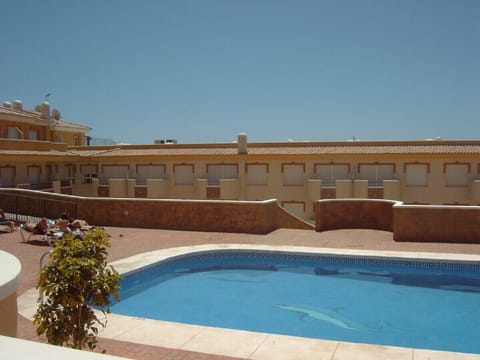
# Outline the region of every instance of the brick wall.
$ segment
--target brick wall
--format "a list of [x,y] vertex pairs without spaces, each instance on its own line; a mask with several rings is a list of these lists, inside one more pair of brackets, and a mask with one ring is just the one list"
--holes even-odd
[[275,215],[276,202],[238,202],[171,200],[149,199],[109,199],[83,198],[78,204],[77,210],[79,214],[84,214],[85,219],[94,219],[89,222],[102,225],[183,230],[229,232],[266,234],[276,229]]
[[435,206],[413,205],[397,205],[393,207],[394,219],[394,239],[397,241],[442,242],[480,243],[480,207],[476,206]]
[[[202,231],[247,233],[266,234],[280,227],[299,229],[305,229],[305,223],[289,214],[281,214],[276,200],[258,201],[229,201],[144,199],[130,198],[126,199],[110,198],[82,197],[25,190],[0,189],[0,202],[7,212],[13,212],[15,208],[17,213],[41,217],[58,218],[61,214],[61,209],[56,210],[52,208],[48,215],[45,215],[45,207],[32,206],[35,202],[27,199],[47,199],[57,203],[64,202],[70,204],[75,204],[76,217],[83,219],[94,225],[168,229]],[[19,206],[18,198],[24,199]]]
[[110,187],[108,186],[98,186],[97,191],[97,196],[100,197],[109,197],[109,193]]
[[323,199],[335,199],[336,197],[336,188],[334,187],[321,187],[320,192],[320,198]]
[[[66,206],[77,212],[77,217],[82,218],[95,225],[188,230],[266,234],[278,228],[311,229],[308,224],[284,211],[278,206],[276,200],[260,201],[218,201],[143,199],[90,198],[18,189],[0,189],[0,205],[7,212],[13,212],[16,208],[20,214],[42,217],[45,211],[50,213],[49,217],[54,218],[59,216]],[[389,200],[347,199],[334,199],[315,201],[316,230],[321,231],[344,228],[362,228],[392,231],[395,241],[480,243],[480,206],[443,206],[407,205]],[[45,206],[39,204],[39,199],[48,199],[54,202]]]
[[72,187],[62,187],[60,191],[61,191],[62,194],[65,194],[72,195],[73,191]]
[[371,199],[383,199],[384,197],[384,188],[382,187],[368,187],[368,198]]
[[147,187],[145,186],[135,186],[135,192],[134,197],[137,198],[146,198],[147,196]]
[[393,218],[392,205],[396,203],[388,200],[342,199],[334,200],[320,200],[315,203],[316,225],[316,231],[321,231],[345,228],[361,228],[393,231]]
[[454,243],[480,243],[480,206],[441,206],[419,205],[406,205],[402,203],[388,200],[335,199],[337,200],[322,200],[315,202],[316,222],[315,227],[316,231],[321,231],[345,228],[360,228],[392,231],[395,241]]
[[206,195],[207,199],[220,199],[220,187],[218,186],[208,186],[206,189]]

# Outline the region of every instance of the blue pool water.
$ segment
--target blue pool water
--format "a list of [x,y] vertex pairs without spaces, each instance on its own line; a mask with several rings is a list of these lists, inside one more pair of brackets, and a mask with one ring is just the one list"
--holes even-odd
[[265,252],[222,252],[189,256],[164,262],[127,275],[122,283],[121,300],[111,307],[112,312],[132,316],[203,325],[315,338],[475,353],[480,353],[480,264],[465,263],[459,264],[379,258],[371,258],[324,255],[308,255]]

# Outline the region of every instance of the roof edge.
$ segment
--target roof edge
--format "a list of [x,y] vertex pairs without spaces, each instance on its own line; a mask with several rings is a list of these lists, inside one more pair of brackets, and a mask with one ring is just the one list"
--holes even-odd
[[[363,140],[349,141],[296,141],[274,142],[248,142],[248,147],[319,147],[346,146],[350,147],[361,146],[407,146],[458,145],[480,145],[480,140],[472,140],[381,140],[367,141]],[[84,146],[69,146],[68,148],[72,150],[96,150],[105,151],[111,149],[184,149],[189,148],[193,149],[198,148],[223,148],[228,149],[237,147],[237,141],[226,143],[196,143],[174,144],[120,144],[106,145]]]

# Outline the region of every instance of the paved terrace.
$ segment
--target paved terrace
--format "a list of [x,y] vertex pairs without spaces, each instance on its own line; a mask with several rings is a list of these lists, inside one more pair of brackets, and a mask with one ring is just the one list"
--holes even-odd
[[[109,251],[109,262],[140,253],[161,249],[183,246],[226,243],[243,244],[282,245],[348,249],[383,250],[394,251],[452,253],[480,255],[480,244],[401,243],[394,242],[390,232],[369,230],[338,230],[319,233],[312,231],[282,229],[263,235],[178,231],[109,227],[105,229],[111,234],[112,247]],[[105,350],[107,354],[121,356],[134,359],[159,359],[170,360],[209,359],[216,360],[237,358],[139,344],[102,338],[99,338],[98,351]],[[0,233],[0,248],[18,257],[22,265],[21,278],[18,295],[35,287],[39,272],[39,260],[42,254],[51,249],[43,242],[22,243],[20,234],[16,231],[12,233]],[[381,347],[372,346],[372,354],[358,354],[346,344],[343,348],[337,347],[331,360],[367,358],[382,358],[378,353],[374,355]],[[31,321],[18,315],[18,338],[42,342],[46,341],[37,336]],[[417,358],[428,359],[431,355],[425,354]],[[464,358],[459,354],[455,359]]]

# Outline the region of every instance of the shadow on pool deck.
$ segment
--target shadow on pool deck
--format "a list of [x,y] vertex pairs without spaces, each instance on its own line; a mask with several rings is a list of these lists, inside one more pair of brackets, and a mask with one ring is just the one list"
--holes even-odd
[[[111,234],[112,247],[108,251],[110,261],[121,259],[136,254],[161,249],[182,246],[229,243],[246,244],[283,245],[335,248],[421,252],[431,252],[469,254],[475,254],[480,255],[480,244],[411,243],[397,243],[390,232],[370,230],[336,230],[319,233],[312,231],[300,230],[280,229],[266,235],[199,232],[128,228],[108,227],[107,232]],[[0,249],[8,252],[18,257],[22,265],[21,278],[17,296],[36,286],[39,272],[39,260],[42,254],[51,249],[43,244],[33,243],[22,243],[20,234],[17,232],[0,234]],[[151,346],[99,338],[98,351],[106,350],[107,354],[136,359],[163,359],[167,360],[210,359],[236,359],[234,358]],[[45,342],[36,335],[35,328],[30,321],[18,315],[18,337],[24,339]]]

